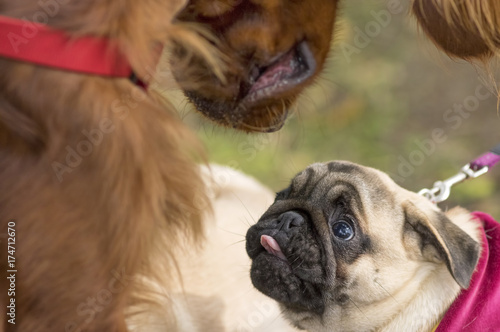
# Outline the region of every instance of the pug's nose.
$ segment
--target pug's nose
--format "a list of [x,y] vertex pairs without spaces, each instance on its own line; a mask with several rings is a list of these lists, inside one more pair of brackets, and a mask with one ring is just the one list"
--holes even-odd
[[277,221],[278,221],[277,227],[279,231],[281,231],[288,232],[294,228],[299,227],[305,222],[304,217],[298,213],[293,211],[289,211],[284,213],[279,216]]

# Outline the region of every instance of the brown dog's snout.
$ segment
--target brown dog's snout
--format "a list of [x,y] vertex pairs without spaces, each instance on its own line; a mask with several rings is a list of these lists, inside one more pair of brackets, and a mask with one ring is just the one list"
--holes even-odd
[[293,26],[283,18],[281,11],[283,8],[268,10],[250,3],[246,6],[242,6],[242,9],[245,13],[245,20],[238,22],[227,27],[225,31],[225,40],[232,51],[245,58],[251,57],[258,65],[263,66],[268,65],[275,58],[288,51],[296,44],[300,28]]
[[221,80],[212,73],[204,60],[198,56],[184,57],[188,53],[182,43],[177,44],[172,60],[173,66],[173,74],[188,98],[202,114],[222,125],[250,132],[273,132],[282,127],[294,102],[305,87],[311,84],[322,68],[329,50],[337,6],[337,1],[312,0],[306,1],[273,0],[189,0],[187,6],[176,16],[179,22],[197,23],[217,40],[216,46],[225,59],[223,69],[225,80]]

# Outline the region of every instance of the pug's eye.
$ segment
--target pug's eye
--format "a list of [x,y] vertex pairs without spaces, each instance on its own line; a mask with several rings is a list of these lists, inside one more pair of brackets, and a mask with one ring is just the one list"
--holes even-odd
[[333,235],[340,239],[347,241],[352,239],[354,235],[354,231],[352,227],[348,222],[341,220],[337,222],[332,226]]

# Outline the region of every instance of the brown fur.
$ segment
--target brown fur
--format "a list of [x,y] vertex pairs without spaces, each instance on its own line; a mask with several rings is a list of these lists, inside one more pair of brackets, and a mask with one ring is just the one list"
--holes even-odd
[[[201,22],[203,26],[220,40],[218,47],[230,60],[226,65],[224,72],[226,80],[222,81],[210,75],[204,62],[196,58],[179,66],[174,66],[174,75],[185,86],[185,72],[189,69],[188,81],[192,81],[192,76],[197,76],[197,87],[191,91],[190,98],[204,115],[227,126],[249,131],[273,131],[279,129],[283,124],[289,108],[303,88],[313,82],[316,76],[315,74],[303,82],[283,92],[273,94],[271,98],[256,102],[248,102],[245,98],[250,87],[253,73],[272,64],[278,56],[287,52],[302,41],[307,41],[317,64],[316,72],[321,70],[329,49],[328,45],[332,37],[332,27],[337,10],[337,1],[314,0],[302,1],[268,0],[192,0],[179,15],[179,19],[188,22]],[[178,55],[185,55],[181,48],[177,48],[172,62],[178,62]]]
[[[192,157],[201,155],[197,141],[172,113],[126,79],[111,79],[62,71],[0,58],[0,227],[2,246],[0,252],[1,290],[7,289],[7,248],[5,239],[8,221],[16,221],[16,325],[7,324],[4,317],[0,330],[21,331],[126,331],[125,319],[128,307],[146,296],[141,290],[140,276],[171,278],[175,270],[174,254],[186,239],[199,240],[203,237],[202,212],[208,210],[201,179]],[[208,17],[220,16],[238,4],[249,6],[258,14],[253,23],[240,17],[224,17],[228,26],[233,26],[232,20],[242,20],[235,29],[218,30],[201,17],[184,16],[184,23],[172,24],[174,15],[185,3],[174,0],[91,0],[85,1],[61,0],[56,14],[50,18],[49,25],[67,31],[75,37],[86,35],[104,36],[115,40],[128,57],[136,74],[143,80],[153,84],[153,72],[159,57],[158,46],[169,40],[183,44],[185,58],[195,59],[195,67],[208,69],[217,65],[220,59],[226,59],[226,78],[231,82],[232,72],[249,66],[248,50],[238,51],[250,45],[235,44],[239,37],[266,36],[250,46],[258,61],[267,61],[301,38],[311,38],[311,45],[320,69],[328,48],[331,25],[335,11],[335,1],[323,8],[319,0],[293,5],[294,17],[300,17],[309,10],[313,11],[300,22],[287,21],[288,12],[280,11],[289,3],[282,1],[215,1],[193,1],[194,10]],[[282,119],[282,105],[288,106],[310,80],[274,99],[270,98],[251,109],[249,124],[256,130]],[[2,1],[0,5],[0,15],[29,19],[41,10],[36,0]],[[79,158],[70,154],[84,141],[90,141],[84,133],[100,130],[102,137],[91,145],[91,152]],[[222,90],[208,91],[210,98],[228,104]],[[185,85],[199,81],[198,77],[184,73],[178,80]],[[217,57],[208,44],[215,44],[224,52],[223,57]],[[202,20],[206,30],[184,27]],[[8,294],[2,290],[0,305],[5,309]],[[224,82],[220,69],[209,79]],[[192,48],[197,49],[202,57],[187,57]],[[160,251],[168,261],[154,259]],[[315,12],[321,14],[322,20],[312,21]],[[233,113],[233,103],[226,110]],[[198,84],[200,90],[208,84]]]
[[[107,290],[116,270],[130,278],[140,273],[151,274],[150,255],[153,250],[167,251],[176,245],[181,234],[201,236],[202,228],[197,202],[193,198],[202,188],[197,171],[186,150],[195,146],[194,140],[176,118],[159,107],[126,80],[117,80],[111,84],[107,79],[58,72],[26,65],[13,65],[2,59],[0,69],[5,76],[1,83],[1,90],[10,92],[0,98],[0,116],[3,120],[0,165],[2,235],[6,233],[7,221],[16,219],[17,246],[16,257],[18,273],[16,299],[19,331],[62,331],[73,324],[94,331],[125,331],[123,312],[132,287],[124,287],[96,317],[91,314],[78,314],[78,307],[90,297],[96,297],[101,290]],[[87,139],[81,132],[97,129],[106,118],[114,129],[103,136],[101,143],[93,146],[93,151],[69,172],[62,173],[60,182],[53,168],[54,162],[67,164],[67,146],[75,150],[78,143]],[[2,273],[6,272],[6,246],[2,246]],[[140,102],[132,100],[128,107],[122,95],[136,95]],[[116,99],[121,103],[119,108],[111,106]]]
[[414,0],[413,5],[413,12],[423,30],[437,46],[453,57],[457,57],[472,60],[476,59],[485,60],[494,55],[498,55],[500,44],[500,2],[495,0]]
[[[125,79],[109,79],[55,70],[0,58],[0,226],[2,248],[0,252],[1,289],[6,290],[7,252],[6,244],[7,222],[16,220],[16,281],[17,325],[4,322],[0,329],[23,331],[125,331],[126,308],[140,299],[140,276],[160,275],[168,280],[175,271],[174,254],[186,239],[201,239],[203,232],[200,213],[207,209],[202,183],[193,159],[201,151],[195,139],[172,113]],[[76,36],[89,35],[109,37],[125,52],[136,73],[142,80],[152,83],[159,56],[158,47],[168,40],[175,45],[166,61],[173,63],[179,83],[224,111],[224,116],[213,117],[222,124],[250,131],[275,130],[282,125],[288,108],[302,89],[313,81],[322,66],[328,50],[337,1],[231,0],[192,0],[185,8],[183,0],[90,0],[86,1],[58,0],[59,6],[48,24]],[[497,53],[500,10],[499,1],[415,0],[414,11],[425,32],[449,54],[465,58],[484,58]],[[252,71],[269,65],[276,58],[304,39],[308,42],[318,66],[314,75],[294,87],[253,104],[243,102],[245,89]],[[0,15],[31,19],[41,10],[37,0],[0,1]],[[88,139],[82,131],[92,132],[100,128],[107,129],[98,144],[92,145],[92,152],[77,161],[68,156],[69,151]],[[170,259],[158,266],[155,252],[170,253]],[[91,302],[105,295],[106,305],[97,306]],[[4,311],[8,294],[2,292],[0,303]],[[189,56],[194,48],[200,56]],[[123,287],[115,287],[117,277]],[[184,7],[177,20],[173,18]]]

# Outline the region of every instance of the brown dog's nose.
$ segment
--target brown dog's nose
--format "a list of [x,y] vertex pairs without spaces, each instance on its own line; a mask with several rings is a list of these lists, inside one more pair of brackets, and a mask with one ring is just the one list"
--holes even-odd
[[280,231],[286,232],[287,233],[293,229],[299,227],[304,224],[305,220],[303,216],[296,212],[292,211],[288,211],[280,215],[277,219],[278,223],[276,228]]

